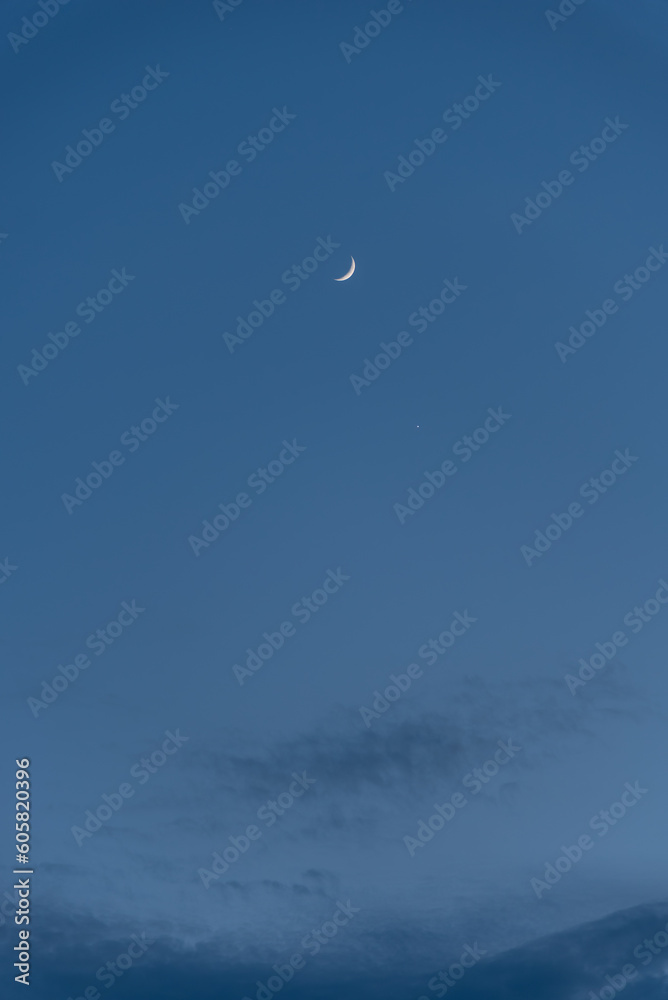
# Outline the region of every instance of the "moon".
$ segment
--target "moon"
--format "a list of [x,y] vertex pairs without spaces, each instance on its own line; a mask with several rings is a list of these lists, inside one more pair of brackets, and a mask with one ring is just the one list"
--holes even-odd
[[355,262],[353,257],[351,255],[351,266],[347,273],[343,275],[343,276],[339,278],[335,278],[334,280],[339,281],[344,281],[351,277],[355,270]]

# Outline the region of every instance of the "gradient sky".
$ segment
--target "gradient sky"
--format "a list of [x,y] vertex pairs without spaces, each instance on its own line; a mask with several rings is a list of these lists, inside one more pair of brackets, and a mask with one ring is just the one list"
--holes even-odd
[[[5,44],[0,254],[4,271],[2,559],[17,567],[2,585],[4,662],[2,787],[12,790],[14,757],[32,758],[34,1000],[80,997],[102,965],[144,932],[155,944],[110,990],[115,998],[243,1000],[348,898],[361,912],[282,990],[286,997],[434,997],[426,983],[476,940],[487,956],[456,988],[461,997],[585,997],[632,958],[635,945],[666,926],[665,646],[668,608],[634,634],[624,616],[653,597],[668,572],[665,550],[665,307],[668,261],[627,300],[613,286],[668,241],[664,75],[668,15],[664,0],[587,0],[552,31],[540,0],[413,0],[348,63],[341,49],[381,6],[348,0],[302,4],[244,0],[221,20],[210,2],[71,2],[17,52]],[[649,791],[541,900],[529,883],[636,780]],[[403,841],[509,738],[523,749],[413,858]],[[207,890],[197,873],[305,770],[316,784]],[[133,599],[145,612],[52,703],[34,715],[28,701]],[[123,267],[134,280],[26,386],[20,367]],[[366,727],[359,710],[413,661],[424,673],[391,709]],[[587,685],[571,693],[564,678],[621,628],[630,641]],[[244,490],[253,502],[208,548],[195,555],[188,538]],[[71,829],[128,779],[136,795],[78,847]],[[570,165],[575,181],[519,235],[510,217]],[[393,508],[449,457],[458,471],[402,525]],[[234,157],[242,172],[187,225],[178,208]],[[585,513],[529,567],[520,549],[578,499]],[[358,396],[349,379],[404,329],[414,342]],[[563,364],[554,346],[611,297],[620,309]],[[60,183],[51,165],[107,116],[117,127]],[[232,669],[286,620],[297,630],[243,686]],[[441,125],[449,137],[393,192],[383,175]],[[233,354],[222,338],[278,287],[287,298]],[[70,514],[61,499],[117,448],[126,461]],[[595,504],[582,500],[580,486],[610,467],[617,449],[638,459]],[[583,173],[568,163],[573,150],[601,135],[608,117],[628,126]],[[456,611],[477,621],[432,667],[417,652],[449,626]],[[177,729],[189,739],[143,785],[129,771]],[[407,317],[438,296],[446,278],[467,288],[423,333]],[[178,408],[133,453],[120,437],[168,397]],[[466,462],[452,448],[500,407],[511,418]],[[109,107],[157,65],[168,75],[123,121]],[[236,149],[284,108],[296,116],[251,163]],[[247,479],[278,456],[287,440],[306,449],[260,496]],[[306,624],[291,609],[323,584],[329,570],[350,578]],[[480,75],[501,85],[457,130],[442,114],[474,92]],[[296,291],[280,277],[312,253],[320,238],[338,245]],[[658,956],[627,993],[643,1000],[664,997],[665,960]],[[0,16],[5,37],[40,8],[23,0],[6,0]],[[10,954],[16,930],[4,917],[0,932]],[[13,830],[4,824],[4,859],[12,859]],[[353,255],[358,267],[351,281],[336,283]]]

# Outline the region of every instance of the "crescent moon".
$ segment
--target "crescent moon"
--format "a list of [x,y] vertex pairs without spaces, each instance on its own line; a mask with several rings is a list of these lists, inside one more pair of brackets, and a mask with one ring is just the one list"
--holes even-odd
[[339,278],[336,278],[333,280],[342,281],[346,280],[351,277],[355,270],[355,262],[353,257],[351,255],[351,266],[348,272]]

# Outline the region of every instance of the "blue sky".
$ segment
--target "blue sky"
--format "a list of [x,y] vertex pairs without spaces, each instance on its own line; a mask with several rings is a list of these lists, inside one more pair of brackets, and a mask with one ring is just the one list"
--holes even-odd
[[[665,182],[665,4],[586,1],[551,29],[541,2],[406,2],[358,53],[346,48],[372,16],[359,0],[287,6],[249,0],[219,14],[211,3],[97,3],[69,2],[15,52],[8,37],[0,67],[6,84],[0,254],[5,272],[3,541],[5,661],[3,776],[11,789],[14,756],[33,760],[34,989],[40,999],[82,995],[100,967],[143,933],[155,943],[112,987],[118,997],[255,997],[258,985],[347,899],[361,911],[284,987],[286,995],[435,997],[427,982],[477,940],[486,955],[456,988],[464,995],[574,996],[601,989],[647,934],[665,928],[665,641],[668,613],[655,595],[666,577],[664,417]],[[635,781],[648,791],[539,899],[531,884]],[[411,854],[404,841],[493,756],[501,739],[521,747],[443,829]],[[315,780],[208,889],[199,874],[305,771]],[[126,782],[134,793],[80,846],[71,832]],[[628,641],[581,687],[566,683],[620,629]],[[415,662],[411,686],[376,719],[360,712]],[[273,312],[233,351],[223,339],[278,289]],[[609,300],[619,307],[570,355],[556,349]],[[233,670],[287,623],[283,642],[243,684]],[[627,988],[645,999],[663,995],[660,955]],[[423,648],[449,630],[456,613],[476,620],[431,664]],[[86,654],[90,663],[47,705],[42,686]],[[224,169],[230,182],[194,215],[179,209]],[[3,34],[17,33],[39,7],[12,1],[2,11]],[[66,173],[57,164],[94,129],[95,147]],[[397,356],[360,385],[385,342]],[[167,731],[188,737],[169,755],[161,750]],[[522,556],[548,528],[543,555]],[[463,289],[440,311],[445,287]]]

